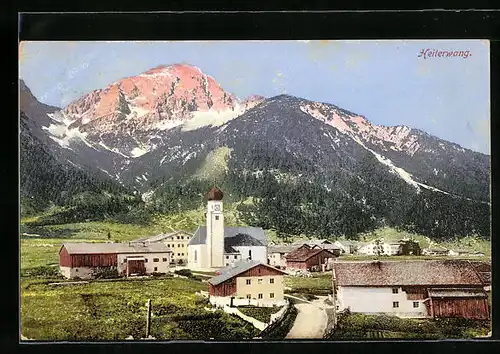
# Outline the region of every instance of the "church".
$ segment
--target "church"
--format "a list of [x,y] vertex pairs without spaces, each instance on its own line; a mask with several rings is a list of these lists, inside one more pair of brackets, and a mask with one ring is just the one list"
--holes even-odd
[[214,187],[207,193],[207,199],[206,226],[199,226],[188,244],[188,268],[194,270],[209,270],[219,269],[241,260],[254,260],[267,264],[267,237],[262,228],[258,227],[224,227],[223,193],[219,188]]

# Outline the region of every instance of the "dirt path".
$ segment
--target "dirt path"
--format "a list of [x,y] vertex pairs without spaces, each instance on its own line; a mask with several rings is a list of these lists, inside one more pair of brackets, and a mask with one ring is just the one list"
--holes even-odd
[[286,337],[288,339],[323,338],[327,323],[327,316],[325,311],[320,307],[307,303],[301,303],[295,305],[298,311],[296,319],[290,331]]

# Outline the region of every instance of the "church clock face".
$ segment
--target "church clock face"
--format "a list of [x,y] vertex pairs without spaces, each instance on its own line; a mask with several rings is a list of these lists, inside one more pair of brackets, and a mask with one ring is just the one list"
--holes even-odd
[[220,211],[220,205],[214,205],[214,210],[216,211]]

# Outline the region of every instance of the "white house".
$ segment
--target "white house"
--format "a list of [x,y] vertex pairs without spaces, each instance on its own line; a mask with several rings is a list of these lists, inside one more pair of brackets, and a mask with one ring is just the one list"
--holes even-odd
[[293,245],[277,245],[273,246],[269,246],[267,251],[268,255],[268,264],[279,269],[283,269],[286,268],[286,256],[297,249],[297,247]]
[[267,264],[267,237],[262,228],[258,227],[224,227],[224,221],[223,204],[222,202],[223,194],[221,190],[214,186],[209,192],[207,196],[208,201],[207,205],[206,222],[206,226],[199,226],[188,244],[188,268],[196,270],[209,270],[222,268],[240,260],[255,260]]
[[470,262],[465,261],[435,260],[419,260],[415,261],[347,261],[334,263],[334,269],[333,274],[336,285],[336,306],[341,311],[347,309],[355,313],[372,314],[385,314],[411,318],[444,317],[458,317],[484,319],[489,317],[487,297],[484,287],[484,281],[474,269]]
[[358,242],[352,241],[344,241],[338,240],[333,243],[333,244],[341,250],[343,254],[354,254],[356,251],[358,247]]
[[402,244],[398,242],[390,243],[385,242],[382,240],[374,240],[367,243],[361,244],[357,252],[358,254],[367,255],[394,255],[401,254],[403,248]]

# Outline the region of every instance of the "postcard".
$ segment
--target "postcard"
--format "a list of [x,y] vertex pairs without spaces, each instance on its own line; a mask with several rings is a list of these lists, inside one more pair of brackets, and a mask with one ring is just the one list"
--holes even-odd
[[413,339],[467,339],[491,337],[490,94],[489,40],[289,40],[285,41],[22,41],[19,46],[20,250],[20,341],[219,341],[321,339],[331,341]]

